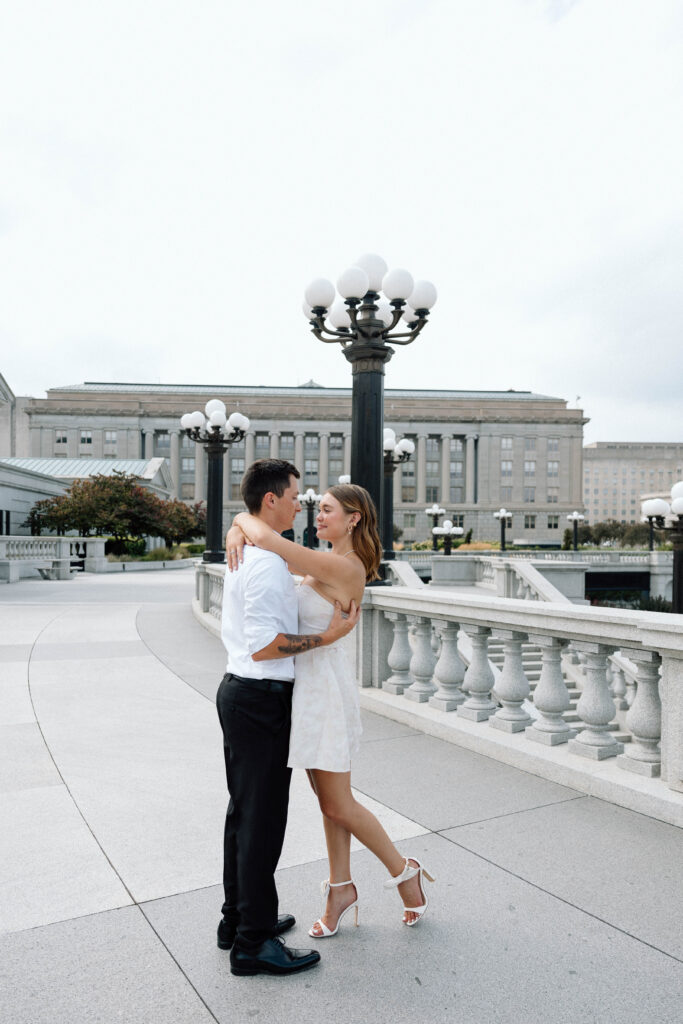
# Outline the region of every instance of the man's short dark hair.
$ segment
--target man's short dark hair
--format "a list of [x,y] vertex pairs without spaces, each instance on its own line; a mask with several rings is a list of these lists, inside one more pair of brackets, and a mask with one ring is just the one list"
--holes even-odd
[[300,479],[300,473],[294,465],[286,460],[268,458],[257,460],[249,466],[241,482],[241,494],[249,512],[255,514],[261,510],[262,502],[265,495],[271,491],[280,498],[289,485],[291,476]]

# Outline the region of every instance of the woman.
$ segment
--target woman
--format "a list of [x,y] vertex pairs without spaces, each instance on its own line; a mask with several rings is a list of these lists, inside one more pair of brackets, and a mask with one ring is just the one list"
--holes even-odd
[[[331,646],[317,649],[297,660],[288,766],[306,769],[322,811],[330,869],[330,879],[323,883],[324,913],[308,933],[317,938],[336,936],[344,914],[353,907],[358,924],[358,894],[350,873],[350,840],[352,834],[380,859],[391,875],[384,886],[397,886],[404,903],[403,923],[413,927],[425,913],[428,904],[423,879],[434,880],[416,859],[402,857],[375,816],[355,800],[351,792],[350,761],[358,749],[361,731],[358,691],[346,638]],[[287,561],[291,571],[304,577],[298,590],[299,630],[316,632],[327,626],[335,600],[345,609],[361,603],[365,582],[377,578],[381,554],[375,507],[366,489],[350,484],[331,487],[321,499],[317,522],[317,536],[331,545],[331,552],[318,552],[286,540],[248,513],[237,514],[227,537],[229,571],[237,568],[245,540],[272,551]]]

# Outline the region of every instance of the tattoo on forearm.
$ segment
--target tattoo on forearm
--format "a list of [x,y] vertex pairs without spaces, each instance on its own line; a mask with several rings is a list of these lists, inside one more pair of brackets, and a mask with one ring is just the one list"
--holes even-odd
[[321,635],[302,635],[284,634],[287,643],[278,646],[279,652],[290,655],[295,655],[303,653],[323,644]]

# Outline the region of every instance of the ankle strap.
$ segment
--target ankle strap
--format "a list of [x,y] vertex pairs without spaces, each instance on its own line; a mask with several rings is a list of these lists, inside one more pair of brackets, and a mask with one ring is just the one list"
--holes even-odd
[[421,867],[417,861],[419,866],[413,867],[409,862],[410,858],[404,858],[405,862],[405,866],[403,870],[398,876],[392,877],[384,881],[383,886],[388,889],[394,887],[395,887],[404,882],[411,879],[421,871]]
[[338,887],[350,884],[354,884],[352,879],[347,881],[339,883],[332,883],[328,881],[328,883],[331,888],[334,887]]

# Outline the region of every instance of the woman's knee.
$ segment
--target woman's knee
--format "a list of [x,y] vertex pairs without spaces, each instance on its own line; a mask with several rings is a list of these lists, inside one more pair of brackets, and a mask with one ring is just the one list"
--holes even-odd
[[324,816],[335,824],[348,827],[352,814],[353,808],[353,800],[340,800],[337,798],[328,797],[319,794],[320,808]]

